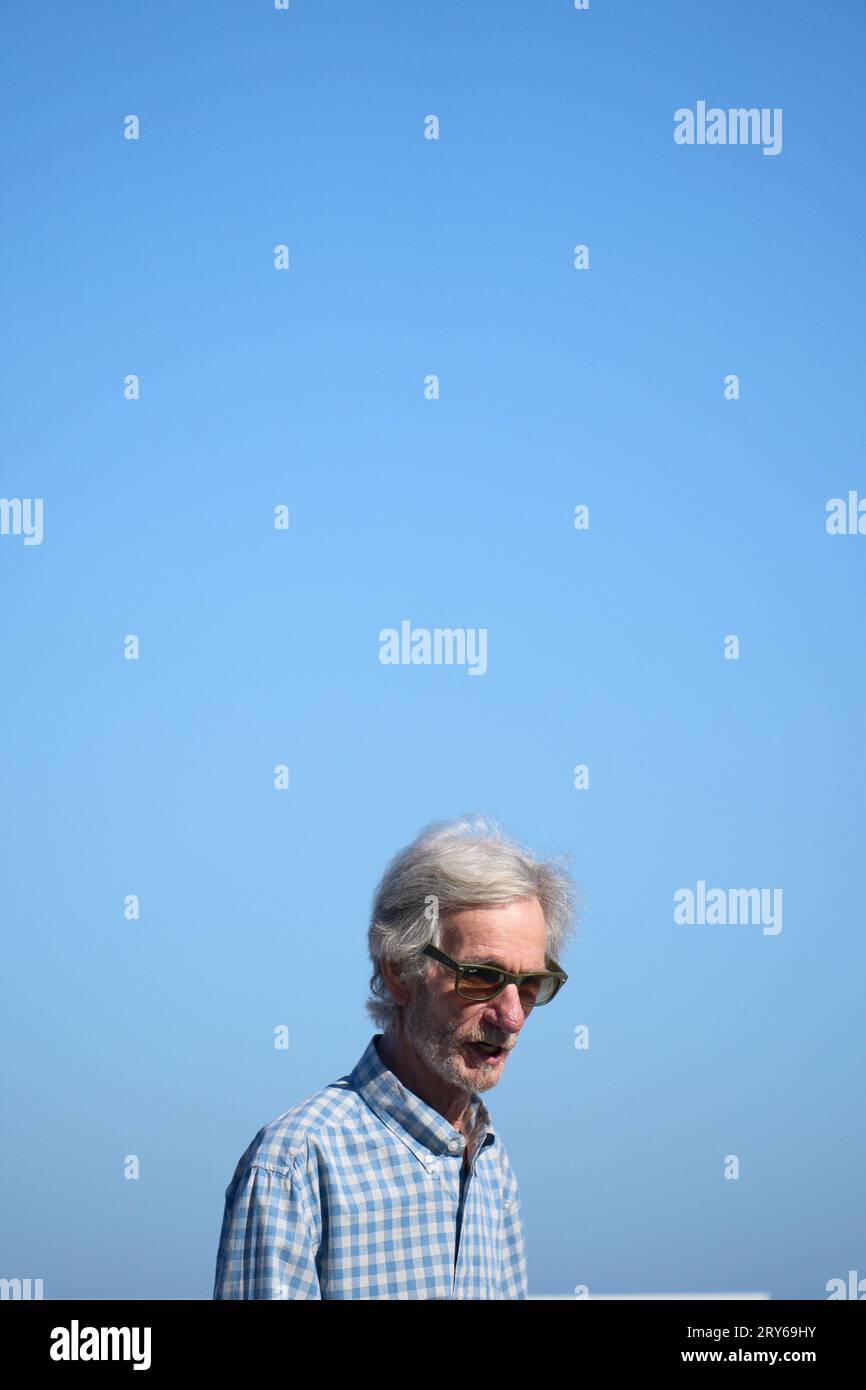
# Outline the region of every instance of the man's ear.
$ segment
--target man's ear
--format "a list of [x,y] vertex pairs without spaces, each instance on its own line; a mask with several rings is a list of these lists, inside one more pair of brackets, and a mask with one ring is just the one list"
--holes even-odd
[[401,1006],[405,1005],[411,997],[411,991],[401,979],[394,962],[390,960],[381,960],[381,970],[393,1002]]

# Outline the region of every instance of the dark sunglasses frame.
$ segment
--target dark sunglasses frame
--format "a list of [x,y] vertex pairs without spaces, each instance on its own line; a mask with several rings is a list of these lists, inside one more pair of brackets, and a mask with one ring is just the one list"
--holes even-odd
[[455,990],[463,998],[470,998],[475,1002],[483,1002],[478,997],[464,994],[459,987],[467,971],[482,971],[500,976],[500,983],[492,992],[484,997],[484,1003],[496,997],[509,983],[513,983],[519,988],[525,980],[536,980],[553,979],[556,983],[550,995],[539,1003],[533,1003],[532,1007],[542,1007],[552,1001],[568,978],[567,973],[554,961],[549,962],[556,969],[516,974],[492,965],[457,962],[433,946],[429,944],[421,953],[455,971]]

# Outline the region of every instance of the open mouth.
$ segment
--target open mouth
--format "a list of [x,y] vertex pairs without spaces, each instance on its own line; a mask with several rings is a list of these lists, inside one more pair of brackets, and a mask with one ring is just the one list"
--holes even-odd
[[485,1064],[494,1064],[504,1060],[506,1050],[498,1044],[489,1044],[481,1042],[470,1042],[466,1045],[475,1058],[479,1059]]

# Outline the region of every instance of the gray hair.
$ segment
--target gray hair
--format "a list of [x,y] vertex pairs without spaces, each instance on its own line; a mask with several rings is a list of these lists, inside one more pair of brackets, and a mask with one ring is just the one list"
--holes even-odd
[[384,1031],[400,1016],[401,1006],[392,1001],[381,967],[382,960],[394,961],[402,980],[410,983],[422,977],[434,963],[420,952],[426,945],[442,945],[442,920],[450,912],[465,908],[498,905],[533,896],[538,897],[547,927],[547,955],[561,962],[561,953],[576,928],[577,891],[568,873],[557,861],[539,859],[505,833],[494,819],[480,814],[433,822],[391,859],[374,894],[367,944],[374,968],[365,1008],[377,1027]]

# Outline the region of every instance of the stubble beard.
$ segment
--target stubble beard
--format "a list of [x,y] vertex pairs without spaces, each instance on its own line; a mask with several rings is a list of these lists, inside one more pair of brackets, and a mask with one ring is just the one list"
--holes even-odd
[[445,1024],[436,1014],[429,995],[422,985],[403,1008],[402,1025],[408,1040],[430,1070],[450,1084],[465,1090],[480,1092],[491,1089],[499,1080],[504,1062],[497,1066],[473,1065],[468,1061],[461,1043],[483,1032],[483,1028],[466,1026],[456,1020]]

